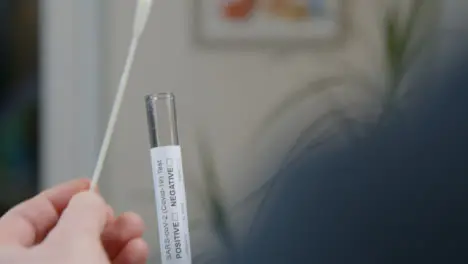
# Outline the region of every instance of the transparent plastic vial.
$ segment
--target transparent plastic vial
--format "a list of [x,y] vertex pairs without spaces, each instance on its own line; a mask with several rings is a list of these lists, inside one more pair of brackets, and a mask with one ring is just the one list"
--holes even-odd
[[191,255],[186,196],[182,163],[181,150],[178,137],[175,97],[172,93],[160,93],[152,95],[145,96],[151,149],[151,156],[157,215],[162,264],[191,264]]

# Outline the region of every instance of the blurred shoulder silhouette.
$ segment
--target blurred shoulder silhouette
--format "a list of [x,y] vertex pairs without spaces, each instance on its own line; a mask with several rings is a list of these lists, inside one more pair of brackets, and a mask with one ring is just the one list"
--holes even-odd
[[306,263],[323,264],[346,263],[374,264],[393,263],[468,263],[468,56],[455,62],[440,75],[426,76],[431,84],[425,87],[417,87],[420,94],[416,96],[421,103],[407,111],[402,117],[393,118],[389,124],[370,136],[325,154],[304,153],[300,161],[292,165],[281,175],[272,192],[267,198],[267,204],[256,219],[251,233],[245,243],[241,245],[238,263]]

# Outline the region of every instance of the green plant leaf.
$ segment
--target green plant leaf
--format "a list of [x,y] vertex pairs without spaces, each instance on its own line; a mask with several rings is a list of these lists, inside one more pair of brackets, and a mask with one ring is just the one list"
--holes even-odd
[[214,230],[225,247],[230,250],[234,245],[234,241],[229,222],[228,214],[224,206],[225,200],[222,194],[222,189],[220,184],[215,162],[213,150],[211,146],[210,141],[199,135],[198,140],[200,152],[200,157],[202,162],[203,174],[206,184],[206,192],[209,210],[209,218]]
[[[432,0],[430,1],[418,0],[413,9],[413,21],[410,26],[411,30],[407,30],[408,37],[412,39],[412,44],[407,48],[405,59],[403,63],[404,69],[405,72],[411,68],[417,60],[424,52],[433,47],[436,41],[437,31],[437,26],[439,25],[441,16],[441,9],[442,9],[440,0]],[[419,31],[420,32],[414,33],[417,27]],[[418,24],[422,25],[418,27]]]
[[263,132],[268,130],[281,116],[298,104],[304,100],[313,96],[318,96],[322,93],[334,87],[345,84],[345,78],[338,76],[329,77],[323,78],[313,81],[306,85],[302,88],[290,94],[277,105],[273,107],[272,111],[267,115],[263,122],[262,121],[254,134],[254,138],[258,138],[258,137],[263,135]]
[[397,26],[396,10],[391,10],[386,13],[384,21],[385,33],[384,38],[385,36],[386,51],[387,55],[387,59],[392,68],[395,60],[397,60],[393,57],[398,53],[398,45]]
[[[385,122],[386,116],[397,107],[397,101],[401,94],[402,86],[403,81],[419,58],[423,51],[428,49],[433,41],[428,41],[435,31],[438,20],[437,9],[439,0],[413,0],[410,4],[409,14],[400,27],[398,24],[401,16],[396,9],[392,8],[387,11],[385,22],[386,42],[389,77],[386,89],[387,91],[384,98],[383,111],[379,123]],[[428,11],[432,9],[432,14]],[[421,39],[419,35],[423,36]]]
[[429,2],[425,0],[413,0],[412,4],[411,5],[409,15],[403,32],[405,40],[409,41],[411,40],[418,25],[422,22],[421,17],[422,11],[425,5],[430,2],[434,2],[434,0],[430,0]]

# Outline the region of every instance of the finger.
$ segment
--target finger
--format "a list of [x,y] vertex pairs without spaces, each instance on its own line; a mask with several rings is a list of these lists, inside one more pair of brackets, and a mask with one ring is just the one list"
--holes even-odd
[[138,239],[131,240],[124,248],[115,259],[112,263],[115,264],[142,264],[146,263],[147,259],[148,259],[149,251],[147,243],[141,238],[136,238]]
[[31,246],[42,241],[48,233],[56,224],[60,215],[71,199],[75,194],[88,189],[90,184],[88,179],[80,179],[66,183],[45,191],[29,200],[22,203],[12,209],[3,216],[0,220],[0,245],[11,244],[18,244],[27,247]]
[[115,259],[119,253],[128,243],[130,241],[136,238],[140,238],[143,234],[144,229],[144,225],[143,221],[139,215],[132,213],[124,213],[119,217],[111,224],[107,226],[102,235],[101,238],[104,247],[108,255],[109,259]]
[[67,207],[62,214],[55,228],[50,233],[44,243],[47,243],[56,245],[65,244],[69,246],[88,244],[93,245],[98,241],[100,245],[100,237],[108,221],[109,217],[108,206],[100,196],[93,192],[85,191],[74,196]]

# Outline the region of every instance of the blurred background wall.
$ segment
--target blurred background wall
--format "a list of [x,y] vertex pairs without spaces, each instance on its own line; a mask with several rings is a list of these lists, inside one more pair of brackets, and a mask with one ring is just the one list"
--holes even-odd
[[101,19],[103,13],[100,2],[92,1],[67,1],[41,0],[39,7],[40,16],[41,52],[41,91],[40,95],[41,141],[40,155],[41,165],[41,188],[45,188],[69,179],[90,174],[96,158],[100,137],[99,130],[104,129],[99,122],[100,112],[106,108],[101,104],[103,87],[102,82],[102,56],[100,48],[103,38],[100,30],[105,26]]
[[[147,238],[152,247],[153,263],[158,263],[159,255],[149,154],[149,146],[143,97],[147,94],[170,90],[176,94],[188,192],[193,255],[197,257],[214,254],[230,243],[234,243],[242,238],[263,195],[260,191],[288,157],[288,151],[309,124],[339,106],[345,106],[345,111],[355,118],[372,119],[378,111],[380,105],[360,83],[339,82],[327,88],[320,80],[340,80],[335,78],[356,73],[377,84],[371,87],[378,95],[386,78],[384,34],[382,30],[387,1],[355,0],[346,5],[349,22],[346,40],[335,47],[278,50],[265,48],[254,50],[242,47],[214,48],[194,43],[192,21],[195,6],[185,1],[155,1],[152,17],[142,39],[124,103],[101,183],[104,196],[119,211],[131,210],[142,214],[148,226]],[[40,175],[40,189],[66,180],[91,173],[125,59],[130,36],[134,5],[134,1],[44,0],[33,7],[33,1],[9,1],[29,4],[39,16],[28,15],[31,31],[21,29],[16,36],[24,37],[27,32],[39,32],[41,46],[30,40],[22,42],[40,51],[40,70],[35,67],[37,61],[33,58],[22,64],[25,74],[16,77],[17,83],[28,82],[38,71],[41,77],[34,87],[40,87],[40,96],[30,104],[40,106],[40,157],[33,156],[19,168],[27,168],[40,159],[40,174],[33,168],[24,184],[16,186],[2,180],[9,178],[19,179],[21,174],[1,168],[2,189],[24,194],[17,196],[2,190],[1,198],[8,201],[5,207],[30,195],[37,190],[36,177]],[[441,20],[436,29],[437,43],[418,65],[419,70],[435,70],[450,62],[450,53],[459,49],[459,39],[466,31],[468,3],[463,0],[443,1]],[[17,76],[10,71],[18,65],[9,58],[16,54],[10,47],[21,48],[21,44],[12,45],[15,34],[1,34],[2,87],[7,87],[7,80]],[[297,100],[269,119],[285,99],[293,94],[316,88],[325,92],[318,94],[311,92],[301,100]],[[0,4],[3,20],[7,17],[22,18],[6,4]],[[13,32],[19,21],[0,24],[2,32]],[[1,131],[4,135],[12,126],[2,121]],[[2,92],[1,109],[10,98],[4,93]],[[2,143],[1,150],[6,153],[7,143]],[[37,131],[24,126],[21,131]],[[13,142],[3,135],[2,142]],[[31,154],[37,149],[32,143]],[[22,56],[31,53],[19,52]]]

